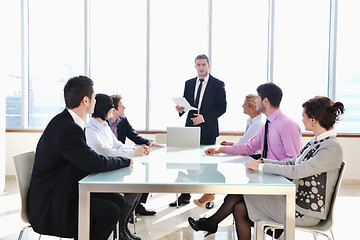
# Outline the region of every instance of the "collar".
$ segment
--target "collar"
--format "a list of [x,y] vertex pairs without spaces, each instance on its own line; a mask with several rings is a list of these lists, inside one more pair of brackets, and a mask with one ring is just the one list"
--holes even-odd
[[110,118],[109,117],[108,122],[110,126],[114,125],[118,125],[120,121],[120,117],[118,118],[117,118],[115,122]]
[[96,120],[95,118],[91,117],[90,119],[90,123],[92,124],[97,128],[101,130],[108,126],[108,123],[105,121],[103,124]]
[[271,122],[275,120],[279,115],[281,115],[282,112],[281,111],[279,107],[277,110],[276,110],[267,117],[267,119]]
[[250,120],[253,121],[260,120],[261,119],[263,114],[261,112],[260,114]]
[[84,131],[85,124],[84,120],[78,116],[75,112],[70,109],[67,108],[68,111],[72,117],[75,123],[78,124]]
[[[208,72],[208,75],[204,78],[204,82],[207,82],[209,78],[210,74]],[[198,82],[200,78],[198,76],[196,81]]]
[[314,136],[313,139],[313,141],[318,141],[324,139],[328,137],[336,137],[337,134],[336,133],[335,129],[333,128],[321,134],[317,137],[317,138],[316,140]]

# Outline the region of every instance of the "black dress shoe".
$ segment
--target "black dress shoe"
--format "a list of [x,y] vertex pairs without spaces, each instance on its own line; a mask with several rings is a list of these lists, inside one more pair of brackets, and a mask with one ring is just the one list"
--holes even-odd
[[171,207],[176,207],[178,203],[178,206],[181,206],[183,204],[185,205],[190,203],[190,201],[191,195],[189,194],[181,194],[178,198],[178,200],[173,202],[168,205]]
[[154,211],[150,211],[146,210],[144,206],[140,203],[139,203],[135,210],[135,214],[140,215],[147,216],[151,216],[156,214],[156,212]]
[[214,207],[214,203],[212,200],[211,202],[207,202],[205,206],[207,209],[212,209]]
[[198,220],[196,220],[189,216],[188,221],[190,225],[195,231],[199,231],[199,230],[203,231],[207,231],[208,232],[205,236],[205,237],[209,235],[217,232],[218,226],[211,226],[208,222],[206,218],[201,218]]

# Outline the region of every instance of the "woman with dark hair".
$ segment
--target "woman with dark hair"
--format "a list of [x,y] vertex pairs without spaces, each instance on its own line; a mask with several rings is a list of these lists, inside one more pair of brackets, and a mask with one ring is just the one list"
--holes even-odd
[[[125,145],[117,139],[111,130],[106,120],[112,116],[113,103],[111,97],[105,94],[97,94],[95,98],[96,101],[94,111],[90,120],[85,127],[86,140],[89,146],[99,154],[107,156],[134,156],[149,155],[149,146],[143,145],[135,148]],[[124,209],[122,209],[119,221],[119,229],[120,239],[123,240],[141,239],[131,233],[128,228],[128,221],[132,213],[140,201],[141,193],[128,193],[124,195],[126,202]]]
[[[250,171],[256,171],[281,175],[292,180],[296,185],[297,193],[296,191],[295,224],[298,226],[314,226],[327,217],[331,200],[343,158],[342,148],[336,137],[336,133],[334,129],[334,124],[344,112],[344,107],[342,103],[338,102],[334,103],[330,98],[318,96],[309,100],[302,105],[303,109],[303,123],[307,131],[312,131],[315,136],[307,143],[298,156],[287,161],[278,161],[266,159],[260,160],[251,160],[246,164],[246,168]],[[209,218],[203,218],[196,220],[190,217],[188,220],[192,228],[197,231],[199,230],[208,231],[208,234],[215,233],[220,222],[232,213],[235,220],[238,239],[251,240],[251,229],[252,221],[263,220],[269,220],[284,223],[285,209],[285,197],[272,195],[226,195],[224,202],[217,212]]]

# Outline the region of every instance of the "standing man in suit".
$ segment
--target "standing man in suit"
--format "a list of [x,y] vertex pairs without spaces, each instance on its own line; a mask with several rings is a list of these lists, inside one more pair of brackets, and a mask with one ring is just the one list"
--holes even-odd
[[[210,65],[208,57],[204,54],[196,56],[195,61],[195,68],[197,71],[198,76],[185,82],[184,96],[190,105],[198,109],[189,111],[187,117],[185,126],[199,126],[201,130],[200,144],[205,145],[213,145],[216,143],[216,139],[219,135],[219,131],[218,118],[225,113],[227,104],[226,100],[225,83],[215,78],[208,72]],[[184,204],[188,204],[190,200],[190,194],[181,194],[178,200],[178,205]],[[184,113],[184,106],[176,106],[176,109],[181,117]],[[176,201],[168,205],[172,206],[176,206]]]
[[[164,147],[158,144],[153,140],[148,139],[144,138],[137,133],[131,125],[128,120],[124,114],[125,107],[122,101],[122,96],[118,94],[114,95],[111,95],[112,100],[114,105],[112,117],[107,120],[108,123],[112,131],[118,140],[125,144],[126,138],[128,138],[136,144],[141,145],[145,144],[150,147],[157,147],[159,148]],[[157,213],[154,211],[149,211],[142,205],[146,203],[149,193],[142,193],[139,204],[135,207],[135,213],[139,215],[148,216],[154,215]],[[131,216],[130,220],[130,224],[135,220]]]
[[[37,145],[35,159],[28,194],[28,211],[29,221],[34,231],[43,234],[77,239],[78,235],[78,181],[89,174],[113,170],[130,166],[133,162],[131,158],[123,157],[108,157],[97,154],[86,143],[84,131],[84,121],[88,114],[93,113],[96,100],[92,80],[85,76],[78,76],[68,80],[64,88],[64,94],[66,109],[51,120],[42,135]],[[124,206],[124,199],[119,193],[93,193],[90,197],[90,239],[99,240],[106,240],[114,229],[119,219],[121,210]]]

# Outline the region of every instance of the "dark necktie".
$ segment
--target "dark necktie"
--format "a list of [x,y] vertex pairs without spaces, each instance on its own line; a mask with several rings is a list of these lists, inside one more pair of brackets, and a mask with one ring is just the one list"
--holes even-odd
[[204,79],[199,79],[200,81],[200,83],[198,87],[196,96],[195,101],[195,105],[194,107],[198,108],[200,96],[201,91],[202,87],[202,86]]
[[268,145],[267,137],[268,133],[268,126],[269,120],[267,120],[265,125],[264,138],[264,145],[262,154],[262,158],[266,158],[267,157]]

